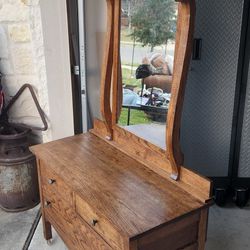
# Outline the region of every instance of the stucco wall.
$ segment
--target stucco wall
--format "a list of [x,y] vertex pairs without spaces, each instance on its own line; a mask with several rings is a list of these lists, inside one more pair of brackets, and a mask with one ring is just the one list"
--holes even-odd
[[73,112],[71,80],[71,70],[69,48],[68,25],[67,15],[66,0],[40,0],[41,17],[43,28],[44,51],[47,80],[48,95],[49,101],[51,131],[53,139],[59,139],[63,137],[74,135]]
[[92,120],[96,118],[102,119],[100,112],[100,90],[101,74],[101,70],[103,59],[103,55],[107,25],[107,14],[106,8],[107,8],[105,0],[85,0],[85,14],[86,46],[86,66],[87,86],[87,90],[89,106],[91,116]]
[[[8,99],[25,83],[32,84],[36,92],[41,106],[46,113],[49,124],[49,130],[39,135],[43,141],[47,141],[64,137],[73,134],[73,116],[70,81],[70,68],[69,61],[59,61],[53,60],[52,64],[51,59],[57,57],[59,50],[63,50],[67,54],[68,44],[67,29],[56,31],[65,34],[60,37],[66,40],[63,47],[57,46],[51,47],[45,42],[49,40],[50,33],[46,32],[47,29],[56,29],[53,18],[50,18],[50,22],[42,23],[42,11],[46,13],[48,9],[54,9],[54,19],[58,19],[57,15],[59,15],[61,20],[67,20],[66,11],[66,5],[64,0],[43,1],[35,0],[0,0],[0,70],[3,75],[3,86]],[[31,98],[27,91],[13,108],[10,113],[10,119],[27,124],[37,125],[41,124],[39,117]],[[48,72],[48,63],[53,70],[58,69],[58,64],[67,66],[59,68],[67,72],[64,75],[67,82],[65,84],[60,78],[61,71],[54,71],[53,83],[51,80],[51,72]],[[62,109],[58,109],[58,113],[56,118],[50,111],[59,106]],[[60,98],[60,90],[62,86],[61,95],[61,106],[58,102],[56,98]],[[48,6],[56,3],[57,1],[57,6]],[[54,89],[59,89],[56,94]],[[50,55],[50,57],[46,56],[46,53]],[[62,124],[66,124],[66,129]],[[43,8],[40,6],[43,2]],[[66,92],[65,96],[62,92]],[[48,3],[45,6],[44,2]],[[68,60],[68,57],[63,59]]]

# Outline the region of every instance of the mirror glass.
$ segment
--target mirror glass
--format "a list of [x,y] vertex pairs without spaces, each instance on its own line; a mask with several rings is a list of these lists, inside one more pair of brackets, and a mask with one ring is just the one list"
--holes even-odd
[[121,112],[118,123],[121,126],[125,129],[161,148],[166,149],[166,122],[169,103],[171,96],[171,89],[173,70],[173,66],[175,47],[175,41],[177,14],[177,3],[173,0],[122,0],[121,19],[121,39],[120,46],[122,73],[123,99]]

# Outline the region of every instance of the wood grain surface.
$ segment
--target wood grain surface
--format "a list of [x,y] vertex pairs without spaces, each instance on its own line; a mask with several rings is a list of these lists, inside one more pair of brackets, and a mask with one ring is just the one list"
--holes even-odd
[[101,113],[105,123],[108,134],[106,136],[110,138],[111,140],[112,136],[112,114],[110,100],[111,96],[111,92],[112,86],[111,82],[113,71],[114,43],[114,35],[115,11],[114,13],[115,7],[115,0],[107,0],[107,29],[105,47],[104,52],[102,69],[101,76],[101,86],[100,103],[100,107]]
[[[80,250],[80,249],[99,250],[111,250],[111,247],[84,221],[79,218],[74,208],[74,198],[72,189],[64,182],[62,180],[52,169],[48,167],[47,163],[43,161],[40,161],[41,177],[41,194],[43,202],[42,205],[43,217],[45,220],[50,222],[64,241],[67,246],[71,249]],[[53,179],[53,182],[48,182]]]
[[180,176],[180,168],[183,164],[184,157],[181,150],[180,141],[180,131],[182,112],[185,90],[186,83],[188,74],[192,51],[193,38],[195,19],[195,0],[177,0],[179,3],[177,23],[175,56],[174,61],[173,78],[171,92],[171,99],[169,105],[167,120],[167,128],[166,138],[167,152],[167,156],[171,164],[172,170],[171,178],[178,180]]
[[[178,187],[183,189],[191,195],[203,202],[208,202],[211,200],[211,196],[212,184],[210,180],[188,169],[183,166],[180,167],[180,175],[178,181],[173,181],[169,178],[172,172],[172,168],[170,162],[165,156],[165,152],[164,150],[145,140],[126,130],[125,130],[118,126],[113,126],[113,140],[111,141],[105,140],[110,144],[123,152],[137,161],[141,162],[142,164],[146,166],[153,171],[165,178],[170,179],[173,185],[177,185]],[[94,122],[94,129],[90,131],[101,138],[105,139],[107,133],[106,128],[103,122],[96,119]]]
[[142,164],[133,159],[94,135],[87,134],[71,137],[46,144],[32,147],[31,149],[39,158],[46,159],[46,163],[55,173],[59,174],[64,182],[69,184],[73,190],[77,190],[80,197],[113,225],[115,229],[128,238],[135,237],[151,229],[168,223],[178,217],[186,215],[200,209],[206,205],[166,179],[153,172]]
[[113,47],[113,66],[112,87],[112,127],[117,123],[118,119],[118,115],[121,109],[120,101],[122,96],[121,97],[120,93],[122,86],[121,70],[120,49],[120,42],[121,22],[121,1],[115,1],[114,14],[115,12],[114,23],[114,27],[113,42],[114,40]]

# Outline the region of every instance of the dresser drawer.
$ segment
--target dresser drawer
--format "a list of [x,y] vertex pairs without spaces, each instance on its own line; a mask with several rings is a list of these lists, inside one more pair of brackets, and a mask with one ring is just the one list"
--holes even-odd
[[81,197],[76,194],[75,197],[75,203],[76,213],[86,222],[99,234],[107,241],[109,245],[111,245],[113,249],[121,250],[123,249],[127,249],[128,245],[128,239],[126,243],[126,238],[123,238],[121,234],[117,231],[115,229],[110,222],[99,214],[90,206]]
[[71,205],[73,205],[73,201],[72,196],[73,198],[73,193],[69,187],[62,181],[60,177],[52,171],[49,167],[44,164],[42,164],[41,171],[42,175],[41,176],[41,186],[44,194],[46,194],[53,197],[54,196],[59,197],[63,200],[68,202]]
[[197,249],[198,229],[200,215],[199,211],[195,213],[187,216],[177,221],[171,223],[165,226],[157,228],[151,232],[146,234],[138,239],[138,250],[151,250],[155,249],[160,250],[172,249],[185,250],[193,250]]
[[69,187],[47,166],[43,164],[41,170],[41,186],[43,198],[42,199],[44,208],[52,208],[55,210],[68,221],[72,220],[73,216],[72,210],[73,206],[73,193]]
[[60,214],[54,206],[54,203],[50,206],[44,208],[45,215],[47,219],[52,225],[56,230],[61,237],[63,239],[70,250],[81,250],[79,249],[88,250],[111,250],[112,248],[85,222],[79,219],[72,208],[67,208],[67,213],[63,215],[61,210]]
[[75,211],[73,200],[73,194],[72,190],[68,187],[60,177],[52,171],[49,167],[42,163],[41,170],[41,187],[42,191],[43,211],[47,220],[51,223],[65,242],[69,249],[80,250],[78,249],[95,250],[111,250],[111,247],[85,222],[79,218]]

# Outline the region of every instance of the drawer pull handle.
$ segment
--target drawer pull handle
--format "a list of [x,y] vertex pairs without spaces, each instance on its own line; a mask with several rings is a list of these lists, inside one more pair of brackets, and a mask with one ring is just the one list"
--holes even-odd
[[44,205],[47,209],[48,208],[52,206],[51,202],[47,201],[45,201]]
[[48,184],[52,185],[52,184],[56,182],[54,179],[48,179]]
[[97,221],[99,220],[93,219],[91,224],[94,226],[99,222]]

